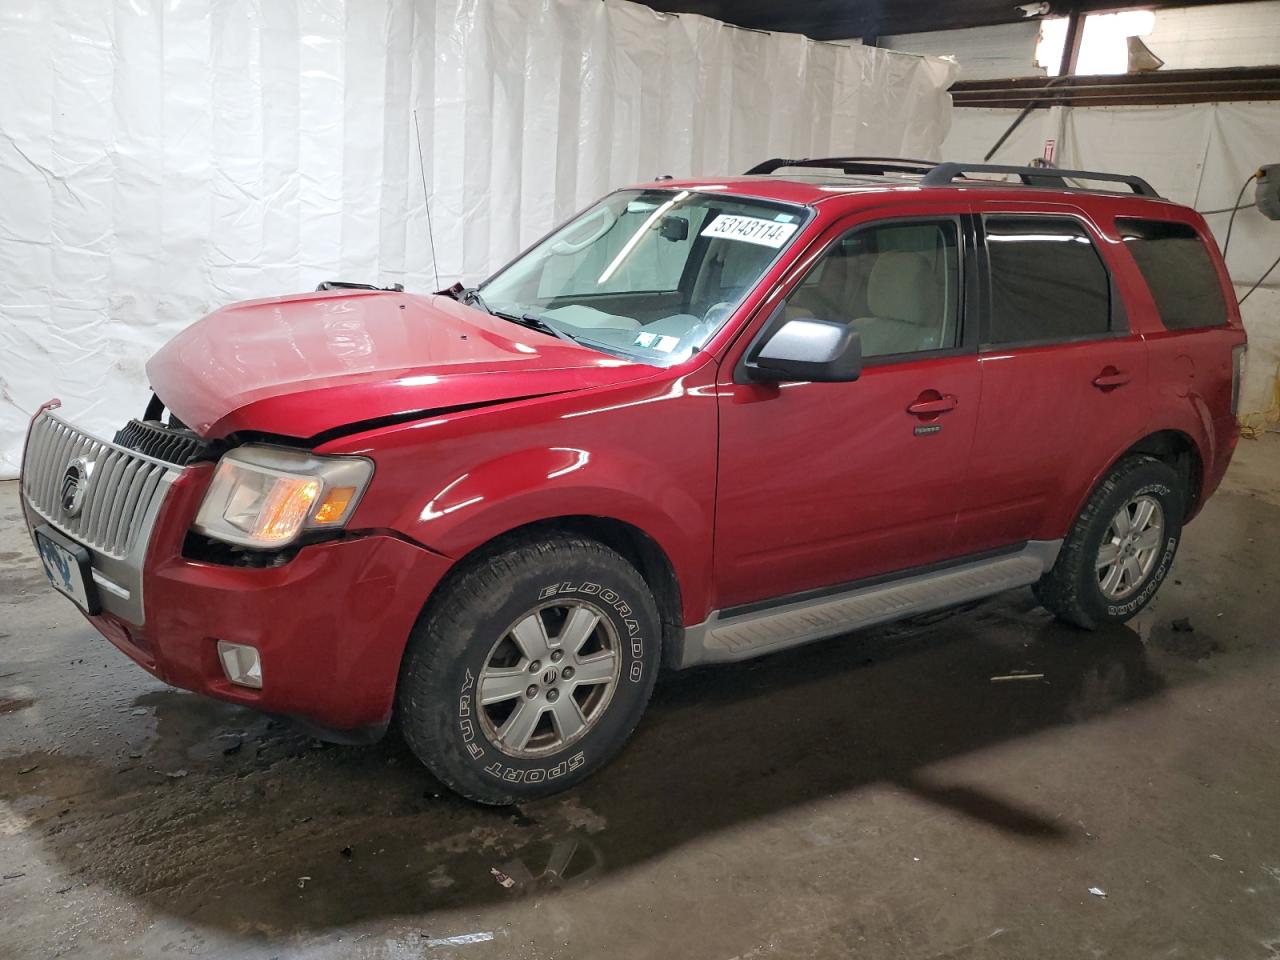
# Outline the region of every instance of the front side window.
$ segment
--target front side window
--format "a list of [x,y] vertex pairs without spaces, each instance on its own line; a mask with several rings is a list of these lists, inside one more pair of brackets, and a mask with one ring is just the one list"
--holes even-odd
[[812,318],[849,324],[859,332],[862,356],[867,358],[951,348],[958,344],[959,270],[957,225],[950,220],[897,223],[861,228],[841,238],[820,259],[786,301],[786,318]]
[[1078,221],[1062,217],[993,216],[984,218],[990,278],[989,327],[983,339],[990,344],[1009,344],[1073,339],[1103,335],[1111,329],[1110,277],[1089,235]]
[[1203,240],[1190,225],[1182,223],[1126,218],[1118,218],[1117,225],[1126,247],[1133,256],[1150,290],[1163,325],[1172,331],[1225,325],[1227,321],[1226,305],[1220,281]]
[[603,351],[659,365],[668,365],[686,358],[710,339],[799,232],[809,214],[805,207],[688,191],[632,190],[611,195],[535,246],[479,287],[480,304],[494,314],[519,320],[532,318],[565,336]]

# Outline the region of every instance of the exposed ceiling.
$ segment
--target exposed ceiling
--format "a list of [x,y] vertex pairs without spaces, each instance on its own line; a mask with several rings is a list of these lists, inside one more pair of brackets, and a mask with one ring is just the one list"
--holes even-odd
[[[1015,0],[646,0],[653,8],[667,12],[700,14],[744,27],[783,32],[801,33],[815,39],[874,38],[883,36],[1008,23],[1023,19],[1024,15]],[[1155,8],[1203,5],[1225,2],[1230,0],[1158,0],[1154,2],[1126,4],[1115,0],[1052,0],[1052,14],[1065,15],[1075,7],[1084,12],[1119,9],[1124,7]]]

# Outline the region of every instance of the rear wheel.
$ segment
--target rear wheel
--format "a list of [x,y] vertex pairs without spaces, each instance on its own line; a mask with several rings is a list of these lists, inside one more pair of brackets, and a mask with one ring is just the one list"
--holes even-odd
[[398,722],[411,749],[440,780],[465,797],[500,805],[551,794],[581,780],[613,757],[630,734],[647,704],[660,660],[660,622],[652,594],[638,572],[617,553],[594,541],[559,534],[548,539],[518,541],[472,566],[446,586],[414,629],[403,665],[397,699]]
[[1060,619],[1091,630],[1100,624],[1127,621],[1149,603],[1171,566],[1179,542],[1186,496],[1177,473],[1165,463],[1147,456],[1134,456],[1121,461],[1093,492],[1065,541],[1053,568],[1034,589],[1040,602]]

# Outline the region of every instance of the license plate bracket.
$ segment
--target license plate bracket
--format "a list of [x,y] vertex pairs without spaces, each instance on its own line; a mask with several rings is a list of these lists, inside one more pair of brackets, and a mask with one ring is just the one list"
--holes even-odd
[[47,525],[42,525],[34,529],[34,538],[46,575],[54,589],[71,599],[79,607],[90,615],[99,613],[101,608],[97,589],[92,577],[91,557],[87,549]]

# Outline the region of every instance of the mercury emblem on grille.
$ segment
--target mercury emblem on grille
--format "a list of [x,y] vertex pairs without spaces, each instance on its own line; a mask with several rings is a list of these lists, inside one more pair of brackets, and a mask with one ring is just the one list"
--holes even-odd
[[93,462],[84,457],[79,457],[71,462],[65,470],[60,489],[60,502],[64,515],[71,519],[79,514],[83,506],[93,468]]

